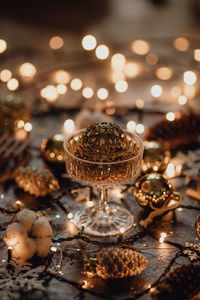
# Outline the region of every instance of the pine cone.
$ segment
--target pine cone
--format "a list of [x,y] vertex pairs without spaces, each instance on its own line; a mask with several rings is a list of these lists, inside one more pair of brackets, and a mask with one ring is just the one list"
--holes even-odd
[[51,192],[60,188],[59,184],[57,180],[51,172],[47,169],[36,169],[26,168],[20,167],[16,172],[15,180],[18,185],[25,191],[38,197],[39,196],[44,196]]
[[121,278],[129,276],[133,276],[142,272],[146,267],[148,263],[148,262],[145,257],[140,254],[137,252],[129,249],[115,248],[110,248],[106,249],[102,249],[98,254],[97,257],[98,263],[96,268],[97,274],[101,277],[105,279],[112,278]]
[[146,135],[146,139],[149,140],[158,140],[162,142],[168,142],[168,143],[171,148],[175,148],[181,146],[189,144],[189,143],[197,141],[198,138],[200,134],[199,127],[200,129],[200,115],[194,114],[193,113],[189,114],[185,114],[175,113],[176,117],[174,121],[169,121],[165,119],[164,119],[156,123],[152,126],[149,129]]
[[171,272],[163,280],[156,288],[152,295],[154,299],[159,300],[167,300],[171,299],[178,300],[185,300],[189,299],[195,295],[200,291],[200,266],[198,265],[192,264],[188,264],[177,268]]

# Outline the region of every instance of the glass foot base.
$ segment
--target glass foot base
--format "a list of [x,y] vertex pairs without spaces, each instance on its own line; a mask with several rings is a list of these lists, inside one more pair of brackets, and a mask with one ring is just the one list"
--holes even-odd
[[84,226],[84,233],[95,236],[103,237],[112,236],[118,235],[125,232],[131,228],[133,224],[133,217],[129,211],[119,206],[115,205],[110,205],[109,210],[109,215],[105,212],[98,213],[98,207],[88,208],[85,209],[76,213],[74,217],[75,223],[79,230]]

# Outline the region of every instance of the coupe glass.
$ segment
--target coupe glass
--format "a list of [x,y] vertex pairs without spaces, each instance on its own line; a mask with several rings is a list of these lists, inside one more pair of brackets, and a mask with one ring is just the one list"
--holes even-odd
[[68,174],[73,180],[85,185],[90,185],[98,188],[100,194],[99,207],[90,207],[77,212],[74,217],[74,221],[79,229],[84,227],[84,233],[99,237],[114,236],[129,230],[133,224],[133,216],[128,210],[120,206],[113,204],[108,205],[108,198],[107,194],[108,188],[118,185],[123,185],[132,183],[139,175],[142,163],[143,151],[143,142],[141,138],[134,134],[124,130],[124,133],[129,140],[132,139],[137,146],[138,151],[134,156],[128,159],[115,162],[96,162],[83,159],[74,155],[75,151],[76,145],[80,137],[86,129],[81,129],[81,130],[70,136],[64,141],[64,148],[66,152],[66,169]]

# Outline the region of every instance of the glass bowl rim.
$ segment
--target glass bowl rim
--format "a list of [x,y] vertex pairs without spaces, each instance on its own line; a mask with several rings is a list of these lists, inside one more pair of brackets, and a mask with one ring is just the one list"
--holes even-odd
[[128,159],[123,160],[115,162],[96,162],[88,160],[83,159],[76,156],[71,153],[68,149],[66,145],[67,140],[69,140],[75,135],[76,135],[82,131],[86,130],[86,128],[84,128],[77,131],[66,138],[64,140],[63,145],[64,149],[69,155],[75,159],[76,159],[84,163],[88,163],[98,165],[110,165],[122,163],[125,163],[135,159],[136,158],[142,153],[143,153],[144,149],[144,143],[141,137],[134,133],[130,132],[126,130],[124,130],[124,132],[137,138],[139,141],[141,145],[141,148],[137,154],[132,157]]

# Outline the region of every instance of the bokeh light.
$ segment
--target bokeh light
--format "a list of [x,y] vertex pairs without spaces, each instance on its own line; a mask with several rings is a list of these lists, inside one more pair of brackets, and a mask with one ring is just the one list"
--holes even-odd
[[113,72],[112,73],[112,81],[115,83],[121,80],[125,80],[125,74],[123,72],[119,72],[115,71]]
[[156,75],[159,79],[164,80],[169,80],[172,76],[173,72],[172,72],[171,68],[167,67],[161,67],[156,70]]
[[89,87],[84,87],[86,88],[83,88],[82,92],[82,96],[87,99],[89,99],[93,97],[94,93],[93,89]]
[[21,76],[25,77],[29,77],[29,78],[33,77],[36,73],[36,69],[34,65],[32,63],[26,62],[24,63],[20,66],[19,71],[21,75]]
[[55,36],[51,38],[49,42],[49,45],[51,49],[56,50],[62,48],[64,44],[64,41],[62,37],[58,36]]
[[19,86],[19,81],[15,78],[11,78],[7,83],[7,88],[12,91],[16,90]]
[[136,106],[138,109],[142,109],[144,106],[144,100],[139,98],[137,99],[136,100]]
[[6,82],[10,79],[11,79],[12,75],[12,72],[10,70],[6,69],[2,70],[0,73],[0,77],[1,81]]
[[131,120],[127,122],[126,129],[131,132],[134,132],[136,128],[136,122],[132,120]]
[[141,134],[143,133],[145,128],[144,129],[144,125],[139,123],[139,124],[136,125],[136,133]]
[[180,95],[178,98],[178,103],[181,105],[185,105],[187,103],[187,99],[185,95]]
[[132,42],[131,47],[132,51],[139,55],[143,55],[147,54],[150,50],[150,44],[144,40],[136,40]]
[[175,114],[172,112],[168,112],[166,115],[166,119],[169,121],[174,121],[175,119]]
[[134,62],[129,62],[125,64],[124,71],[125,75],[129,78],[134,78],[139,75],[140,71],[140,67],[139,64],[138,64]]
[[195,86],[189,85],[184,85],[183,89],[185,96],[189,99],[193,98],[195,96],[196,92]]
[[56,86],[57,92],[58,94],[62,95],[66,93],[67,92],[67,88],[66,85],[62,84],[60,84]]
[[160,97],[161,96],[163,91],[161,86],[159,85],[154,85],[153,87],[152,85],[151,92],[152,96],[158,98],[156,97]]
[[1,39],[0,40],[0,54],[6,51],[7,47],[7,44],[5,40]]
[[41,90],[41,93],[40,93],[42,97],[46,99],[47,101],[52,102],[56,101],[56,100],[58,97],[58,95],[56,87],[52,85],[49,85],[47,86]]
[[94,49],[95,49],[96,45],[97,45],[97,41],[95,37],[92,35],[86,35],[82,40],[82,46],[85,50],[90,51]]
[[32,129],[32,124],[29,122],[28,122],[24,125],[24,129],[28,132],[30,132]]
[[70,82],[70,86],[72,90],[77,91],[81,89],[83,84],[81,79],[77,78],[76,78],[72,79],[72,81]]
[[128,83],[124,80],[119,80],[121,81],[116,82],[115,87],[116,91],[120,93],[123,93],[127,91],[128,87]]
[[197,79],[196,74],[192,71],[187,71],[185,72],[184,73],[184,81],[187,85],[191,85],[195,84]]
[[55,72],[54,75],[54,81],[55,79],[56,83],[61,84],[68,84],[70,80],[71,77],[69,72],[68,72],[64,70],[59,70]]
[[194,52],[194,59],[199,62],[200,62],[200,49],[195,49]]
[[124,68],[126,61],[126,59],[124,55],[120,53],[117,53],[113,55],[111,59],[111,65],[113,70],[116,71],[122,71]]
[[170,92],[171,96],[175,98],[179,97],[181,94],[181,87],[179,86],[176,86],[172,87],[172,88]]
[[174,40],[174,47],[179,51],[183,51],[181,52],[187,51],[189,47],[189,43],[188,39],[181,37],[180,37]]
[[109,48],[105,45],[101,44],[103,45],[100,45],[96,48],[95,53],[98,59],[104,60],[105,59],[109,56]]
[[72,134],[73,133],[75,128],[74,121],[71,119],[67,119],[66,121],[65,119],[64,126],[64,133],[68,134]]
[[148,55],[147,53],[146,60],[147,64],[152,65],[156,65],[158,63],[158,59],[159,59],[157,54],[153,53],[149,53]]
[[97,93],[97,97],[102,100],[103,100],[107,99],[109,94],[107,89],[103,88],[99,88],[101,89],[98,89]]

